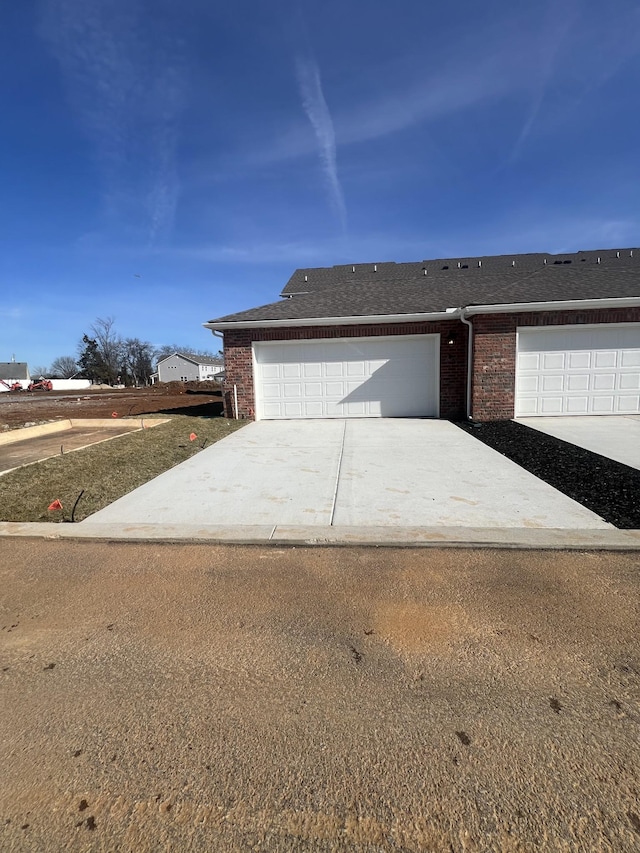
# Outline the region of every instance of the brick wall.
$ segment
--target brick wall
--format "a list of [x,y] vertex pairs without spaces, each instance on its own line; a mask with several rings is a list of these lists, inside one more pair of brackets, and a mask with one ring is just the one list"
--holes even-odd
[[[403,323],[367,326],[360,325],[297,327],[270,329],[244,329],[224,332],[225,376],[224,394],[226,417],[233,417],[233,389],[236,385],[238,400],[238,413],[240,417],[254,419],[255,407],[251,342],[266,341],[300,340],[426,334],[441,334],[440,361],[440,417],[445,418],[458,418],[463,416],[465,405],[467,328],[458,321],[444,321],[434,323]],[[453,344],[448,344],[447,339],[453,331],[456,339]]]
[[516,328],[561,325],[574,325],[600,323],[607,324],[622,322],[640,322],[640,309],[610,309],[512,314],[478,315],[472,318],[474,329],[474,371],[472,385],[472,413],[475,420],[482,421],[509,419],[514,416],[516,349]]
[[[434,323],[414,323],[367,326],[296,327],[226,331],[224,337],[226,377],[225,384],[225,411],[228,417],[233,417],[233,385],[237,386],[239,417],[253,419],[255,411],[251,343],[257,341],[302,340],[440,333],[440,417],[445,418],[461,418],[465,415],[467,327],[458,321],[443,321]],[[530,326],[576,325],[597,323],[640,322],[640,309],[616,309],[480,315],[472,317],[474,329],[474,374],[472,384],[472,411],[474,419],[481,421],[503,420],[513,417],[515,396],[516,328]],[[455,332],[455,344],[446,344],[450,332]]]

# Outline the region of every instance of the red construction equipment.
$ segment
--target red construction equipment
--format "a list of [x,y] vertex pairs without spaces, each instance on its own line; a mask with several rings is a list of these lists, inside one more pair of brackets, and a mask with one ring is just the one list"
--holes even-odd
[[23,389],[22,384],[16,381],[10,384],[0,378],[0,383],[4,386],[10,391],[22,391]]
[[49,391],[53,390],[53,385],[52,381],[42,377],[37,381],[32,381],[29,385],[27,389],[29,391],[41,390],[45,391]]

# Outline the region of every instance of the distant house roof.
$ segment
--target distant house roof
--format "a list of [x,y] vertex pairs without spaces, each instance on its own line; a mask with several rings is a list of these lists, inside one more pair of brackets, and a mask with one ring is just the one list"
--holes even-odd
[[511,305],[527,303],[574,302],[602,299],[640,298],[640,251],[631,249],[581,252],[562,255],[541,254],[511,255],[476,258],[442,259],[412,263],[389,263],[346,265],[328,268],[296,270],[282,292],[283,300],[211,320],[206,325],[211,328],[240,326],[245,323],[321,320],[327,318],[348,320],[352,318],[445,313],[459,307]]
[[14,380],[29,380],[29,375],[27,363],[19,362],[0,362],[0,379],[5,380],[13,379]]
[[224,362],[219,358],[206,356],[202,356],[189,353],[176,352],[164,357],[157,362],[159,364],[166,360],[175,356],[179,356],[195,364],[199,365],[219,367],[222,371],[224,368]]

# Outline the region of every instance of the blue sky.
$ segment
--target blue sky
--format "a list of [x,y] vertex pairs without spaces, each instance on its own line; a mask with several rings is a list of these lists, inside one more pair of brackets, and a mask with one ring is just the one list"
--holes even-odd
[[118,332],[160,344],[176,342],[197,348],[218,347],[201,323],[213,317],[275,300],[295,267],[451,256],[638,246],[638,185],[640,50],[640,4],[631,0],[526,2],[519,0],[429,4],[421,0],[233,0],[36,0],[5,4],[0,39],[0,88],[3,116],[0,152],[2,183],[0,274],[3,295],[0,325],[0,362],[12,358],[43,366],[59,355],[75,353],[79,339],[97,317],[114,316]]

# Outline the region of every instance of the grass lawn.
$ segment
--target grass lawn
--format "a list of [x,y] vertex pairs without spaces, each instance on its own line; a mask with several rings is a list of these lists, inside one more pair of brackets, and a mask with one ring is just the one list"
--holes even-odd
[[[158,475],[184,461],[211,444],[223,438],[246,423],[222,418],[206,418],[172,414],[171,421],[153,428],[123,436],[91,447],[21,468],[0,477],[0,521],[40,522],[45,521],[57,522],[70,521],[74,503],[83,490],[74,515],[74,521],[80,521]],[[59,500],[64,509],[49,511],[48,507],[54,500]],[[197,439],[190,441],[191,433],[197,434]]]

